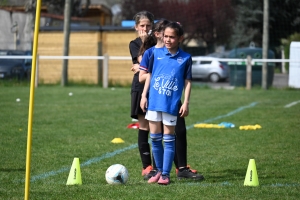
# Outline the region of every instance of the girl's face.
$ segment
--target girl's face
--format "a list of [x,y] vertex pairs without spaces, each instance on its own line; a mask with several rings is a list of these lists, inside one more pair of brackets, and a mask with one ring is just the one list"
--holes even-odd
[[147,33],[151,30],[152,26],[152,25],[149,19],[145,18],[144,18],[140,20],[139,24],[135,25],[135,29],[139,34],[144,33],[149,34]]
[[183,38],[183,36],[181,36],[179,37],[176,33],[174,29],[167,27],[164,32],[164,43],[166,48],[170,51],[175,50],[173,51],[177,51],[178,47],[179,47],[179,43],[182,42]]

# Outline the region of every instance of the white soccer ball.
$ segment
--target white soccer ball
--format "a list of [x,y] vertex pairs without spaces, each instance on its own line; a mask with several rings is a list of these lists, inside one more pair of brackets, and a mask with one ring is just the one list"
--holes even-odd
[[128,181],[129,175],[128,171],[125,166],[124,166],[120,164],[113,164],[115,165],[111,165],[106,171],[105,177],[108,184],[124,184]]

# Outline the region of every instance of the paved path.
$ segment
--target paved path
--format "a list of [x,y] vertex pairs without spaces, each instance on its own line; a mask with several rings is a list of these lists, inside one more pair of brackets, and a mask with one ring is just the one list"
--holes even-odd
[[284,88],[288,87],[288,85],[289,75],[287,74],[274,74],[273,87],[278,88]]
[[[275,73],[274,76],[272,87],[277,88],[287,88],[288,86],[288,81],[289,75],[287,74],[281,74]],[[213,83],[205,81],[199,80],[195,81],[193,81],[193,84],[203,86],[207,86],[218,89],[218,88],[233,89],[234,89],[234,86],[230,86],[229,81],[225,82]]]

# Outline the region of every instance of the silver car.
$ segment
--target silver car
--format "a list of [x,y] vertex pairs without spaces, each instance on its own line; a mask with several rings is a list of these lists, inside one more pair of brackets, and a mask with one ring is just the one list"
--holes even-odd
[[200,56],[196,56],[192,57],[193,62],[192,67],[192,75],[193,79],[204,79],[208,80],[212,82],[218,82],[223,80],[223,81],[227,79],[229,75],[229,69],[226,63],[218,61],[217,58],[212,57]]

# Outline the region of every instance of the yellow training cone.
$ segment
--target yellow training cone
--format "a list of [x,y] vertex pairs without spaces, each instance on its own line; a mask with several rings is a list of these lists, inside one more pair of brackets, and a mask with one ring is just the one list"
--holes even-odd
[[254,159],[250,159],[249,162],[247,171],[244,183],[244,186],[259,186],[259,184],[257,172],[256,168],[255,161]]
[[81,172],[80,167],[79,158],[74,158],[69,174],[68,179],[66,185],[82,185]]
[[125,143],[123,142],[125,141],[120,138],[115,138],[110,142],[115,143]]

